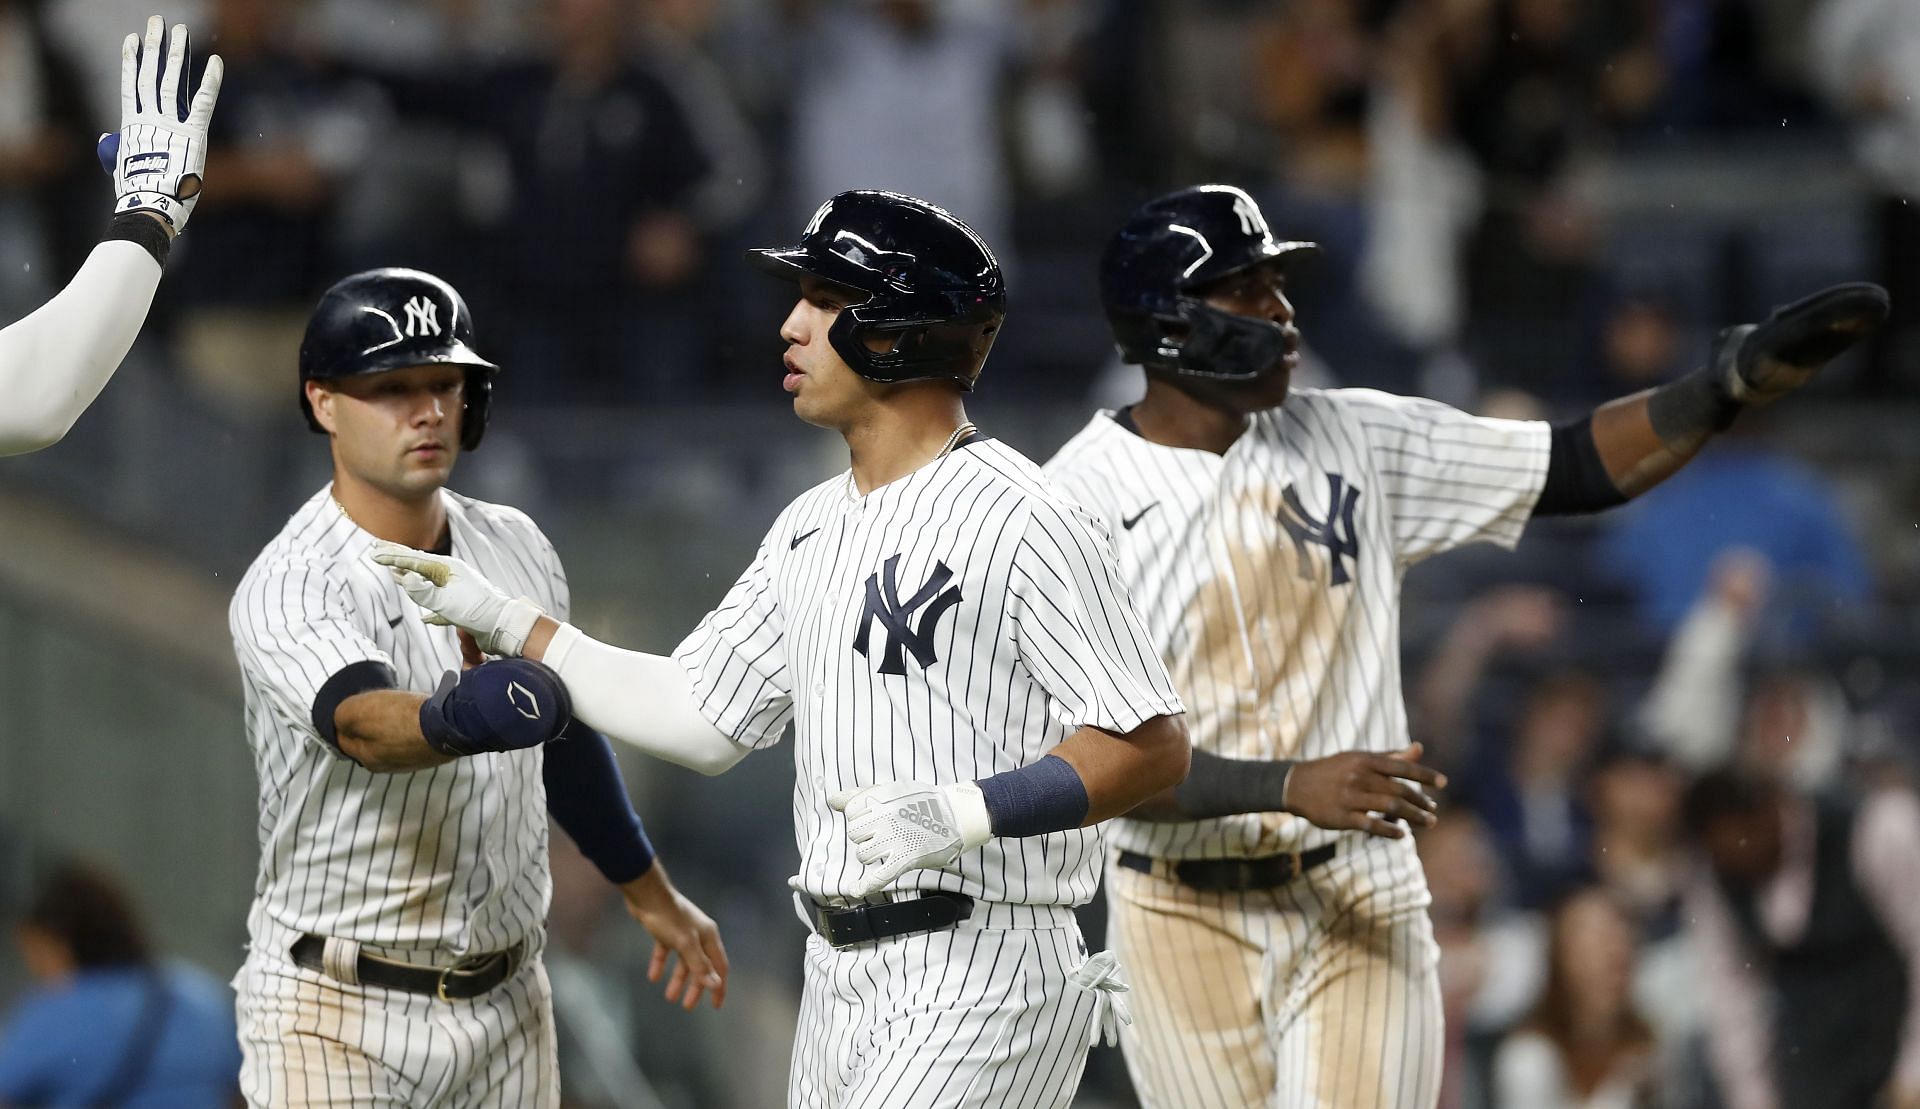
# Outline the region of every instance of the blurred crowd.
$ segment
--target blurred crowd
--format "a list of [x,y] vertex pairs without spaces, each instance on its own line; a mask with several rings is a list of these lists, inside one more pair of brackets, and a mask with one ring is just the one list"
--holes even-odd
[[[1920,364],[1920,2],[1881,0],[203,0],[178,13],[228,64],[204,201],[177,249],[153,324],[175,378],[202,403],[234,420],[293,427],[293,359],[311,302],[338,275],[370,265],[414,264],[448,276],[468,297],[510,406],[711,405],[770,398],[780,294],[737,263],[741,246],[791,239],[820,200],[848,186],[892,187],[942,203],[980,229],[1009,269],[1012,309],[982,394],[1057,402],[1127,395],[1094,294],[1094,257],[1123,212],[1156,191],[1204,180],[1229,180],[1258,194],[1282,237],[1318,239],[1325,255],[1296,288],[1312,380],[1421,393],[1488,413],[1556,417],[1669,378],[1698,361],[1715,329],[1831,280],[1870,277],[1892,289],[1896,317],[1873,349],[1818,386],[1828,401],[1913,406]],[[1607,522],[1535,525],[1517,557],[1467,553],[1421,568],[1408,583],[1409,716],[1454,781],[1439,827],[1423,836],[1452,1037],[1445,1108],[1920,1106],[1920,812],[1911,789],[1920,732],[1911,606],[1920,590],[1911,534],[1917,470],[1853,476],[1808,464],[1785,444],[1782,421],[1748,420],[1669,484]],[[98,234],[106,191],[87,140],[116,118],[117,39],[146,15],[145,0],[0,0],[0,316],[37,301]],[[629,1048],[648,1038],[605,966],[632,964],[610,903],[560,865],[553,930],[571,1087],[582,1104],[644,1104]],[[701,1104],[724,1104],[698,1053],[644,1060]],[[1912,461],[1913,445],[1861,444]]]
[[[1303,306],[1311,340],[1337,379],[1472,399],[1491,388],[1523,388],[1553,406],[1586,402],[1661,378],[1697,352],[1689,339],[1830,271],[1877,266],[1899,305],[1920,301],[1894,261],[1920,248],[1920,110],[1913,107],[1915,12],[1893,0],[544,0],[188,0],[201,49],[218,48],[230,69],[198,232],[182,244],[167,320],[179,368],[218,403],[243,408],[278,398],[304,313],[331,277],[378,261],[442,271],[469,295],[495,357],[527,373],[519,390],[530,404],[722,399],[744,392],[771,329],[761,288],[740,280],[737,247],[791,232],[827,194],[859,184],[933,198],[975,225],[1009,262],[1016,307],[1000,362],[1019,364],[1021,389],[1072,396],[1097,372],[1103,350],[1089,264],[1119,214],[1153,192],[1203,179],[1231,180],[1256,192],[1288,236],[1319,239],[1329,251]],[[0,199],[7,254],[63,273],[91,237],[100,191],[83,138],[114,119],[111,43],[138,7],[129,0],[7,0],[0,4]],[[1835,176],[1856,159],[1867,183],[1848,194],[1855,241],[1832,242],[1831,222],[1722,227],[1676,238],[1642,221],[1622,222],[1618,171],[1638,155],[1773,150],[1778,184]],[[1904,316],[1850,385],[1882,393],[1900,384],[1914,328]],[[1664,206],[1690,209],[1728,199],[1680,190]]]

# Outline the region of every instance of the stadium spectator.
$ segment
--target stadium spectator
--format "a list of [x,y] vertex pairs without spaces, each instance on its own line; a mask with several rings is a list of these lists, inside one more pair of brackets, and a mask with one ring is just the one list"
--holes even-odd
[[504,365],[539,368],[540,376],[499,382],[517,403],[609,403],[656,399],[686,385],[701,317],[682,298],[705,263],[706,245],[691,209],[714,164],[685,107],[640,59],[635,12],[624,0],[549,0],[543,5],[537,56],[494,63],[468,61],[439,70],[360,70],[377,81],[404,117],[449,125],[497,144],[500,160],[497,202],[480,217],[461,272],[478,311],[492,321],[490,335]]
[[49,36],[43,25],[39,0],[0,0],[0,318],[13,319],[43,298],[44,273],[70,273],[99,235],[99,194],[83,196],[75,181],[90,184],[96,172],[84,137],[91,135],[91,116],[77,70]]
[[1878,280],[1890,290],[1893,314],[1873,345],[1866,387],[1874,393],[1910,392],[1920,384],[1920,269],[1913,262],[1920,254],[1920,6],[1905,0],[1823,0],[1811,20],[1814,69],[1831,103],[1849,118],[1855,130],[1855,154],[1872,184],[1866,203],[1871,214],[1871,244],[1878,261]]
[[813,200],[851,188],[883,188],[925,198],[951,211],[995,245],[1003,268],[1011,265],[1011,195],[999,105],[1014,46],[1012,13],[1004,0],[958,3],[935,0],[804,0],[796,4],[797,78],[790,150],[794,196],[809,207],[798,218],[810,217]]
[[1518,881],[1523,904],[1536,907],[1552,901],[1588,870],[1592,828],[1583,788],[1584,776],[1599,748],[1607,723],[1605,691],[1590,673],[1571,669],[1554,672],[1536,682],[1526,695],[1521,715],[1515,726],[1506,758],[1483,775],[1475,790],[1476,802]]
[[1636,956],[1637,928],[1630,911],[1604,890],[1590,887],[1571,894],[1552,913],[1545,991],[1531,1015],[1500,1047],[1494,1063],[1495,1105],[1520,1109],[1631,1109],[1648,1104],[1655,1092],[1654,1039],[1650,1025],[1635,1009],[1632,996]]
[[50,872],[35,893],[16,936],[22,956],[38,985],[17,1004],[0,1039],[0,1104],[20,1106],[115,1106],[121,1109],[198,1108],[237,1104],[240,1057],[230,992],[204,972],[183,965],[163,964],[149,944],[130,895],[115,879],[85,864],[69,863]]
[[1696,782],[1685,799],[1686,826],[1704,855],[1705,866],[1688,891],[1688,916],[1700,933],[1698,946],[1714,1074],[1727,1109],[1822,1109],[1833,1106],[1920,1106],[1920,888],[1920,802],[1904,787],[1801,796],[1766,778],[1736,771],[1718,771]]
[[[340,180],[359,159],[365,141],[335,82],[295,50],[292,7],[274,0],[212,0],[208,36],[195,38],[196,47],[216,41],[226,69],[219,106],[209,136],[207,176],[220,183],[200,201],[190,239],[183,238],[163,293],[181,304],[177,342],[181,364],[205,398],[238,416],[286,413],[285,367],[294,364],[311,299],[332,275],[330,219]],[[193,58],[196,82],[206,56]]]

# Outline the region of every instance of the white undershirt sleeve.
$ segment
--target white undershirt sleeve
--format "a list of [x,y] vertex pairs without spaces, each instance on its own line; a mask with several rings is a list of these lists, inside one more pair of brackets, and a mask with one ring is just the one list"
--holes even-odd
[[571,696],[574,716],[608,736],[653,756],[712,776],[735,766],[750,750],[713,726],[699,710],[688,672],[672,658],[621,649],[595,640],[570,624],[562,624],[544,653],[543,661],[561,676]]
[[96,246],[71,282],[37,311],[0,330],[0,456],[29,453],[57,443],[101,391],[130,348],[144,322],[163,269],[143,247],[129,240],[108,240]]

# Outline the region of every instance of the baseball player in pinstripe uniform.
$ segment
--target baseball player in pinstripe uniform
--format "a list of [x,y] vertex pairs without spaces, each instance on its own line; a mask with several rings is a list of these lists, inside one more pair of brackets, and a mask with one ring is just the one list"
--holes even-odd
[[1103,861],[1094,825],[1181,780],[1190,750],[1170,680],[1118,581],[1101,527],[1051,486],[1028,459],[972,429],[961,402],[977,378],[1005,309],[1000,272],[986,244],[947,212],[906,196],[862,191],[837,195],[819,210],[795,248],[753,252],[755,263],[799,285],[799,299],[784,323],[786,385],[800,418],[844,434],[852,467],[803,494],[778,516],[746,573],[669,659],[610,648],[503,592],[457,561],[400,551],[382,553],[421,604],[492,642],[504,637],[561,674],[583,720],[660,756],[716,773],[794,728],[797,777],[793,805],[801,858],[795,905],[811,929],[788,1101],[795,1107],[1065,1106],[1098,1030],[1119,1017],[1112,957],[1087,956],[1071,910],[1093,896]]
[[101,137],[98,154],[114,181],[116,199],[109,229],[67,286],[42,307],[0,330],[0,457],[28,453],[58,443],[103,388],[133,344],[150,306],[172,244],[198,202],[207,148],[206,134],[222,80],[223,64],[218,54],[209,57],[197,92],[185,80],[189,56],[187,27],[175,24],[169,37],[158,15],[149,18],[144,38],[130,33],[122,43],[121,130]]
[[1147,394],[1130,408],[1099,414],[1047,464],[1048,476],[1109,522],[1121,573],[1188,706],[1195,750],[1189,778],[1112,827],[1110,944],[1132,973],[1135,1022],[1124,1040],[1130,1072],[1147,1106],[1430,1107],[1436,1101],[1442,1048],[1440,1000],[1424,878],[1400,821],[1428,823],[1431,804],[1421,786],[1444,784],[1413,762],[1399,680],[1398,597],[1402,573],[1421,558],[1473,541],[1514,545],[1531,515],[1596,511],[1623,502],[1671,474],[1742,410],[1790,392],[1886,316],[1885,292],[1872,285],[1838,286],[1722,334],[1705,369],[1562,425],[1477,418],[1439,404],[1360,389],[1290,390],[1300,342],[1284,287],[1286,266],[1313,244],[1276,240],[1251,197],[1218,184],[1184,190],[1145,204],[1110,242],[1101,264],[1102,294],[1122,356],[1146,367]]
[[691,1008],[706,990],[718,1006],[728,965],[713,922],[674,889],[632,810],[606,739],[572,718],[564,685],[540,663],[517,659],[486,662],[449,627],[431,625],[366,554],[381,539],[453,552],[562,615],[570,602],[564,572],[551,544],[525,514],[444,490],[458,453],[477,447],[485,429],[494,367],[473,351],[467,305],[447,283],[417,270],[385,269],[351,276],[327,291],[310,322],[301,351],[302,409],[331,442],[334,480],[304,504],[244,575],[229,615],[243,677],[248,733],[260,782],[260,871],[249,919],[250,953],[235,980],[245,1096],[258,1105],[553,1106],[559,1101],[550,995],[540,959],[548,900],[547,817],[550,812],[624,894],[630,911],[657,939],[652,974],[657,981],[671,952],[680,957],[666,994]]

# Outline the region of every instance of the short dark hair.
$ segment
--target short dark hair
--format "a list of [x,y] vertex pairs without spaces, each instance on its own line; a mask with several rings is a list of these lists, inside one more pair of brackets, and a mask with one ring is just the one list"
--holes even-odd
[[1707,773],[1691,784],[1685,795],[1682,806],[1683,823],[1689,834],[1697,839],[1724,818],[1754,815],[1777,801],[1782,791],[1776,783],[1755,774],[1729,769],[1721,769]]
[[76,860],[58,865],[41,880],[27,910],[24,923],[50,935],[67,945],[78,968],[149,964],[152,960],[149,945],[131,893],[117,878],[98,865]]

